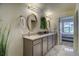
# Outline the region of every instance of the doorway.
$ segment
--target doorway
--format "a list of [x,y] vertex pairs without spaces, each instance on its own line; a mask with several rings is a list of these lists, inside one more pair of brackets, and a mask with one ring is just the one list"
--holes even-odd
[[61,32],[59,34],[61,38],[61,45],[64,45],[69,47],[73,47],[73,43],[74,35],[74,17],[72,16],[63,16],[65,17],[60,17],[59,20],[59,25],[60,23],[59,30],[60,28],[59,32]]

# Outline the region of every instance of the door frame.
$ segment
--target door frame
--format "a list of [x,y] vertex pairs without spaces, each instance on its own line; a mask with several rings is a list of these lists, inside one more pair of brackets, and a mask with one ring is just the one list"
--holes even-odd
[[78,32],[79,34],[78,27],[79,29],[78,24],[79,26],[78,19],[78,10],[76,10],[74,16],[74,41],[73,46],[75,50],[79,52],[78,43]]
[[57,40],[57,44],[60,45],[62,41],[61,39],[60,30],[60,16],[58,20],[57,31],[58,36]]
[[[61,45],[62,44],[62,35],[60,35],[60,22],[61,20],[60,19],[61,17],[59,17],[59,19],[58,19],[58,25],[57,28],[59,29],[57,30],[58,32],[57,33],[58,33],[58,45]],[[73,16],[73,22],[74,22],[74,16]],[[73,35],[75,35],[75,30]],[[62,16],[62,17],[66,17],[66,16]],[[73,38],[73,42],[74,42],[74,38]],[[74,43],[73,43],[73,47],[74,47]],[[73,37],[75,37],[73,36]]]

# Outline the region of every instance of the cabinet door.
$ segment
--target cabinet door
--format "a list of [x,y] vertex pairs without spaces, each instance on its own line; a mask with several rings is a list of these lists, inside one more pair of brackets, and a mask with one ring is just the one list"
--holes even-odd
[[56,35],[53,35],[53,46],[57,45],[56,44]]
[[41,47],[41,43],[39,43],[33,46],[33,55],[36,56],[41,56],[42,55],[41,52],[42,51]]
[[53,44],[53,36],[51,35],[52,36],[48,36],[48,50],[50,50],[52,48]]
[[57,43],[57,34],[55,34],[55,46]]
[[47,52],[47,37],[45,38],[43,38],[43,54],[44,56]]

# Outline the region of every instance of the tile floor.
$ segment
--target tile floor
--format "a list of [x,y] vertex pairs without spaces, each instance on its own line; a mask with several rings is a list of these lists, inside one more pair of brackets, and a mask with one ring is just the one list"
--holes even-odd
[[72,42],[62,41],[62,44],[61,45],[57,45],[50,50],[46,55],[47,56],[79,56],[79,53],[74,50],[73,47],[73,43]]
[[73,47],[73,42],[63,41],[62,40],[62,45],[68,46],[69,47]]
[[45,56],[79,56],[79,54],[75,51],[74,51],[72,47],[70,47],[63,45],[57,45],[51,49]]

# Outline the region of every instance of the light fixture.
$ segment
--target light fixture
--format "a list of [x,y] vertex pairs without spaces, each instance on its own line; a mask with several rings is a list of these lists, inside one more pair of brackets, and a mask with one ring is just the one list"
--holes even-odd
[[27,6],[27,8],[33,11],[39,10],[38,9],[42,6],[40,4],[36,3],[28,3]]

